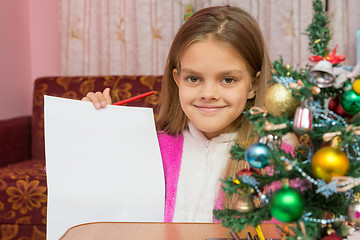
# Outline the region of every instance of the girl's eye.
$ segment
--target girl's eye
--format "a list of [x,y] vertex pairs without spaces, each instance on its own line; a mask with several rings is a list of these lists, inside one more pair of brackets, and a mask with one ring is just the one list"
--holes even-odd
[[225,78],[221,81],[227,84],[230,84],[235,82],[236,80],[232,78]]
[[192,83],[196,83],[200,81],[200,79],[199,78],[194,76],[189,76],[191,77],[187,77],[186,80]]

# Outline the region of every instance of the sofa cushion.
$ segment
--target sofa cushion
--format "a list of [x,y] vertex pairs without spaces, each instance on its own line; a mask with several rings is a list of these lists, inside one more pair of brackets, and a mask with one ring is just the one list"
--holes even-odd
[[46,223],[47,190],[46,185],[46,173],[45,175],[43,160],[29,160],[19,163],[13,164],[6,167],[0,168],[0,224],[9,224],[32,225],[45,225]]
[[157,110],[157,106],[159,102],[159,96],[161,85],[162,76],[85,76],[71,76],[69,77],[48,77],[38,78],[34,84],[33,108],[32,127],[32,159],[45,159],[44,140],[44,133],[43,129],[44,125],[44,95],[56,96],[73,99],[81,99],[89,92],[103,91],[108,86],[111,90],[110,94],[114,103],[124,99],[144,93],[149,91],[154,90],[155,94],[131,103],[126,104],[129,106],[136,106],[149,107],[153,108],[156,116]]
[[1,224],[0,228],[0,232],[1,240],[45,240],[46,238],[46,225],[26,225],[19,223],[17,224]]
[[31,155],[31,116],[23,116],[10,119],[2,120],[0,122],[0,144],[1,148],[0,155],[0,167],[2,167],[31,158],[30,153]]

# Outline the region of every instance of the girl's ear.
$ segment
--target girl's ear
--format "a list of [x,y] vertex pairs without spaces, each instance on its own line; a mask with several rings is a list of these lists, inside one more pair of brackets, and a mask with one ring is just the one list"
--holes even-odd
[[256,90],[250,90],[248,94],[247,99],[253,99],[256,95]]
[[258,88],[259,76],[255,76],[257,77],[253,78],[253,80],[251,84],[251,86],[248,93],[247,99],[253,99],[256,95]]
[[173,78],[175,82],[177,85],[178,87],[179,85],[179,81],[180,77],[176,68],[174,68],[173,71]]

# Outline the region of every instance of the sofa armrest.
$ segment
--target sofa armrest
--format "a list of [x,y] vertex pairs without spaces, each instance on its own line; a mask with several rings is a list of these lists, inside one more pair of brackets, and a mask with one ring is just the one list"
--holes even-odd
[[23,116],[15,118],[0,120],[0,167],[30,159],[31,157],[31,116]]

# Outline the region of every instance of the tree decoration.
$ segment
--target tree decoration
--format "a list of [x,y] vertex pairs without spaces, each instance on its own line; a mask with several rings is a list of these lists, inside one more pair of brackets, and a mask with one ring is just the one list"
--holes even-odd
[[270,201],[270,211],[273,217],[282,222],[286,222],[288,223],[293,222],[299,220],[303,213],[304,207],[304,199],[301,193],[296,190],[297,189],[291,188],[286,186],[278,190],[271,196]]
[[262,168],[266,166],[270,157],[270,151],[266,144],[259,143],[255,143],[248,147],[248,148],[245,153],[245,160],[247,160],[252,167],[257,168]]
[[345,56],[343,55],[336,55],[337,48],[337,44],[331,54],[326,56],[326,54],[324,57],[316,55],[310,57],[309,60],[313,62],[326,61],[330,62],[330,63],[335,65],[345,60]]
[[321,60],[313,67],[310,73],[311,75],[315,80],[317,86],[321,88],[325,88],[333,86],[333,85],[335,81],[335,77],[333,73],[333,68],[332,63],[326,60]]
[[312,113],[306,102],[302,102],[300,107],[297,108],[294,117],[294,121],[293,125],[294,131],[301,134],[301,133],[305,133],[310,131],[313,127],[313,120]]
[[265,96],[265,106],[268,112],[274,116],[280,116],[286,114],[290,115],[291,117],[295,112],[296,108],[300,105],[298,101],[292,94],[289,89],[288,89],[281,84],[275,84],[268,89]]
[[184,15],[184,19],[183,22],[186,22],[194,13],[195,12],[193,6],[190,4],[189,3],[186,7]]
[[257,169],[255,168],[246,168],[242,170],[237,173],[237,176],[241,176],[246,175],[250,176],[254,174],[259,175],[262,173]]
[[313,175],[317,178],[323,179],[326,183],[330,183],[332,176],[343,176],[347,173],[350,166],[349,160],[344,152],[338,149],[331,147],[323,147],[318,150],[313,156],[311,162],[311,167]]
[[336,232],[332,232],[332,233],[327,236],[326,235],[323,239],[322,237],[322,240],[342,240],[343,238],[337,235]]
[[[347,238],[350,228],[360,225],[360,208],[359,203],[360,189],[360,114],[359,83],[360,63],[352,73],[348,80],[338,83],[338,77],[333,70],[341,64],[346,57],[336,53],[336,45],[332,52],[328,45],[330,38],[329,21],[323,10],[323,0],[313,0],[314,13],[312,22],[306,30],[309,40],[310,59],[313,66],[309,65],[304,68],[294,67],[285,63],[282,58],[273,62],[271,85],[265,96],[265,106],[254,106],[243,113],[252,126],[251,137],[255,142],[238,142],[232,146],[230,152],[234,161],[247,161],[252,170],[244,169],[236,175],[222,180],[224,193],[234,200],[230,208],[214,210],[214,216],[226,227],[237,233],[249,226],[256,227],[263,222],[275,220],[290,224],[279,228],[288,240],[337,239]],[[282,186],[281,182],[287,178],[289,183]],[[254,169],[262,173],[254,175]]]
[[350,204],[348,208],[348,215],[351,221],[358,225],[360,225],[360,204],[359,202],[355,202],[351,204]]
[[351,118],[352,115],[347,113],[343,108],[340,103],[340,97],[342,96],[336,96],[331,98],[328,105],[328,109],[332,111],[338,115],[344,118]]
[[360,78],[356,79],[355,80],[353,83],[352,88],[353,86],[353,90],[356,94],[360,95]]
[[255,211],[255,205],[253,201],[252,196],[253,192],[242,192],[244,191],[238,193],[234,204],[233,209],[243,213]]
[[360,112],[360,95],[357,94],[353,89],[350,84],[349,82],[345,87],[346,90],[345,91],[342,95],[340,101],[340,103],[345,112],[352,115],[356,114]]

